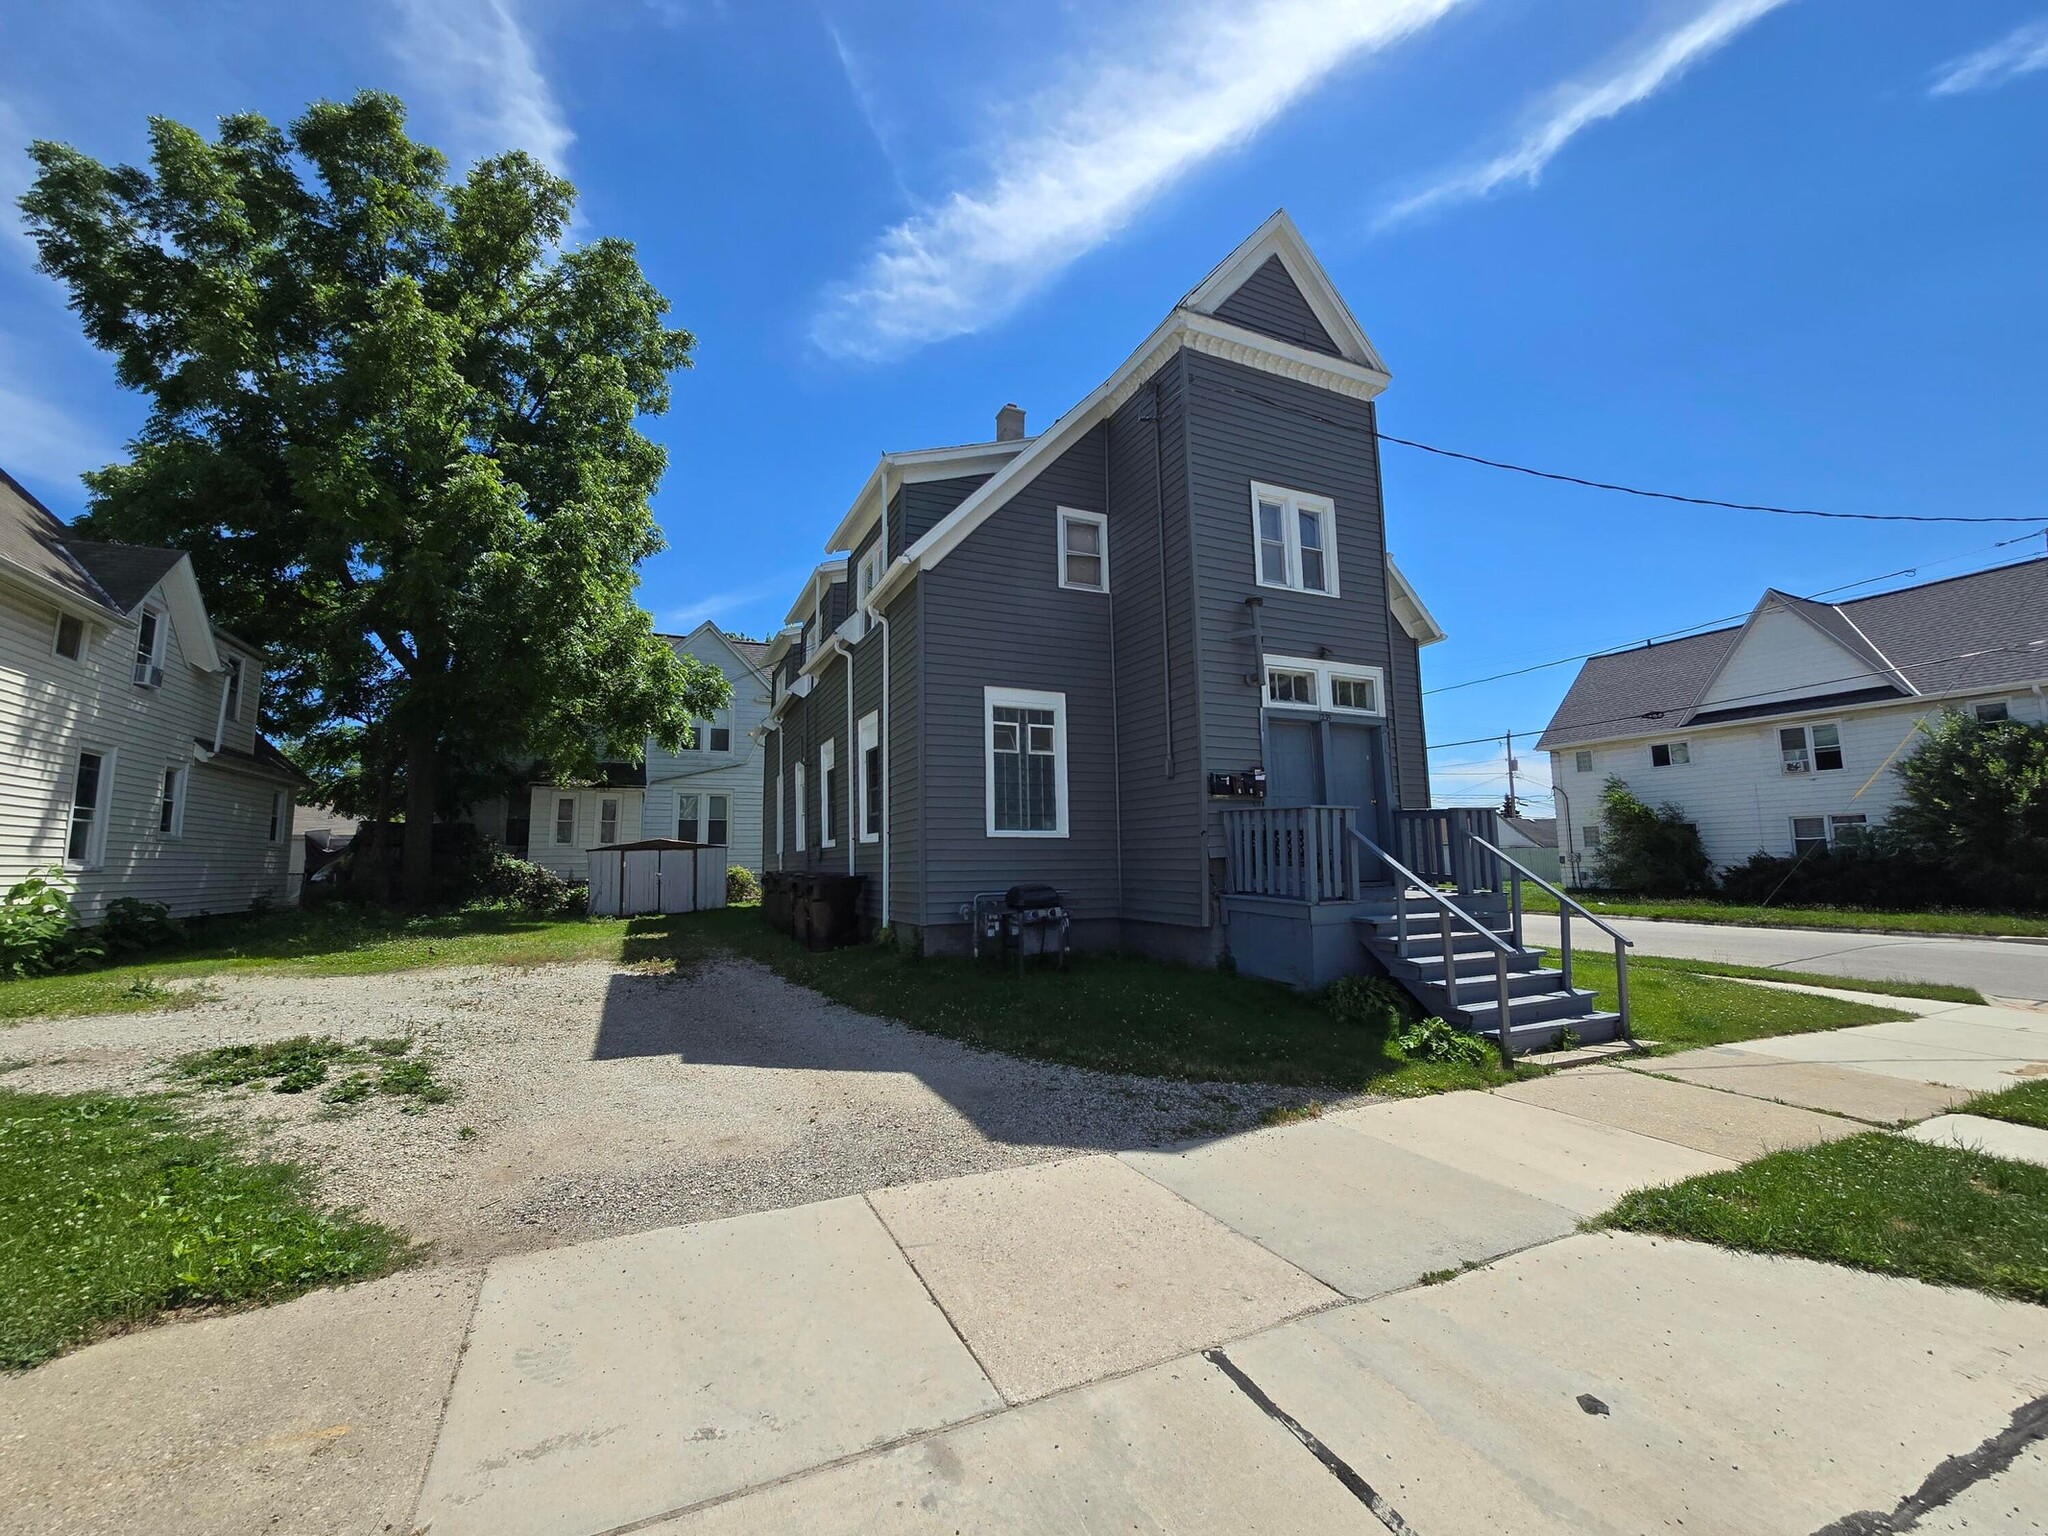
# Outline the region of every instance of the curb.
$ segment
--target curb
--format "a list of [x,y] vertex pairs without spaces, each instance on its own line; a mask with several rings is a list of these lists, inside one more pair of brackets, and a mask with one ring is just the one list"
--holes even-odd
[[[1964,940],[2039,946],[2048,946],[2048,936],[1988,934],[1984,933],[1897,928],[1835,927],[1813,924],[1774,923],[1770,924],[1744,923],[1694,917],[1674,917],[1598,912],[1593,915],[1616,922],[1670,923],[1719,928],[1736,928],[1760,931],[1810,932],[1852,937],[1860,935]],[[1532,913],[1527,915],[1557,916],[1551,913]]]

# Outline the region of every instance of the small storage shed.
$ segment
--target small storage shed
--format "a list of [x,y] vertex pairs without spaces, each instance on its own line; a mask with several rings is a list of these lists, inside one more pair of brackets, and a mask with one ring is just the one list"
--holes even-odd
[[649,839],[630,843],[594,847],[588,852],[589,910],[592,915],[615,916],[686,912],[726,905],[728,848],[672,839]]

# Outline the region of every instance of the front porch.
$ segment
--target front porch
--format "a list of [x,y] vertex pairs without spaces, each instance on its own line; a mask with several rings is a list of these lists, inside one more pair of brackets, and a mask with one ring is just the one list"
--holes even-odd
[[[1315,991],[1348,974],[1384,975],[1399,984],[1426,1010],[1496,1042],[1504,1055],[1551,1046],[1568,1035],[1586,1043],[1628,1036],[1626,941],[1612,928],[1500,850],[1497,812],[1479,807],[1392,812],[1386,848],[1360,828],[1355,807],[1310,804],[1295,807],[1234,807],[1225,811],[1225,883],[1221,909],[1228,952],[1240,972]],[[1575,913],[1615,941],[1619,993],[1616,1012],[1600,1012],[1592,992],[1573,986],[1570,924]],[[1564,947],[1556,969],[1523,942],[1522,892],[1526,880],[1558,896],[1564,927]]]

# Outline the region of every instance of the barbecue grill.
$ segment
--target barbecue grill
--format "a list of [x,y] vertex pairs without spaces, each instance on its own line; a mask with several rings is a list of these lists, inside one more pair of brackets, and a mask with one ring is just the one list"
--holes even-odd
[[1070,916],[1058,890],[1048,885],[1019,884],[1003,892],[980,892],[959,910],[969,923],[974,955],[978,960],[985,944],[998,948],[1005,961],[1014,954],[1020,975],[1026,955],[1054,956],[1063,970],[1067,953]]

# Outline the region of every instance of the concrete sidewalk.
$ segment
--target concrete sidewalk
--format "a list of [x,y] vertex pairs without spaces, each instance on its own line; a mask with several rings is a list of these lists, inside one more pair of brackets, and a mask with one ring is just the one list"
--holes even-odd
[[410,1276],[104,1344],[0,1385],[0,1530],[426,1532],[436,1536],[605,1536],[619,1532],[1419,1532],[1869,1532],[1940,1467],[1955,1530],[2038,1530],[2029,1412],[2048,1423],[2048,1310],[1798,1261],[1575,1229],[1625,1190],[1723,1167],[1770,1150],[1940,1113],[1967,1084],[2048,1071],[2048,1021],[1944,1008],[1908,1022],[1564,1072],[1497,1091],[1379,1104],[1176,1152],[1093,1155],[502,1259],[481,1274]]

